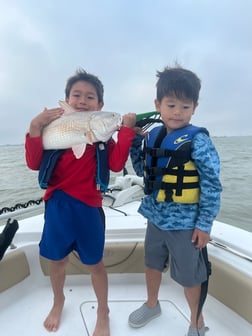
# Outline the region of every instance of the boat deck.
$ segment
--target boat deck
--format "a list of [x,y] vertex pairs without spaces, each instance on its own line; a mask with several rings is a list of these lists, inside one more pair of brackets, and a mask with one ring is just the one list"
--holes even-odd
[[[129,326],[127,322],[129,314],[144,302],[146,295],[144,274],[140,273],[116,274],[109,274],[109,296],[111,336],[116,335],[124,336],[137,335],[150,336],[185,335],[189,324],[188,316],[189,312],[183,294],[182,288],[169,278],[169,271],[163,275],[163,279],[160,291],[160,300],[162,311],[161,316],[142,328],[134,329]],[[27,336],[31,335],[42,336],[49,335],[43,326],[43,321],[50,309],[52,296],[49,278],[42,273],[38,258],[38,248],[34,246],[28,246],[23,248],[28,258],[32,274],[21,282],[0,294],[0,316],[1,334],[11,336]],[[96,318],[96,302],[89,275],[67,275],[65,290],[66,299],[60,328],[57,332],[56,336],[70,336],[75,335],[92,336]],[[206,325],[210,328],[206,335],[238,336],[236,335],[251,336],[252,326],[237,314],[209,295],[204,308]]]
[[[131,312],[139,307],[146,299],[145,277],[143,273],[143,248],[137,250],[136,245],[143,243],[146,226],[146,220],[137,214],[138,202],[132,202],[119,210],[106,208],[107,227],[106,234],[106,243],[115,245],[115,249],[110,246],[105,251],[104,258],[105,266],[109,265],[109,299],[111,336],[165,336],[172,335],[185,336],[189,325],[189,310],[183,294],[183,289],[170,279],[169,272],[164,273],[159,295],[162,312],[161,316],[153,320],[143,328],[133,329],[128,324],[128,317]],[[1,335],[8,336],[45,336],[49,334],[43,326],[43,322],[51,307],[52,301],[52,294],[49,277],[39,261],[39,250],[38,245],[43,225],[43,214],[22,220],[19,229],[13,241],[14,250],[8,249],[5,257],[0,263],[0,317]],[[210,290],[222,301],[219,301],[209,294],[204,307],[205,324],[209,329],[205,335],[210,336],[252,336],[252,330],[252,288],[251,284],[252,264],[251,234],[247,232],[241,232],[217,222],[213,232],[213,237],[223,244],[222,248],[209,245],[209,253],[213,259],[215,268],[213,274],[210,278],[210,287],[218,286]],[[96,319],[96,298],[91,283],[90,275],[84,272],[76,256],[71,262],[72,272],[66,277],[65,292],[66,299],[59,330],[55,332],[57,336],[92,336]],[[126,250],[118,248],[119,243],[128,245]],[[238,308],[233,310],[220,302],[228,302],[229,307]],[[15,283],[11,284],[11,278],[19,278]],[[17,257],[13,258],[8,257],[17,253]],[[239,255],[246,252],[246,258]],[[238,315],[235,310],[243,313]],[[237,242],[237,236],[242,237]],[[6,283],[8,289],[4,288]]]

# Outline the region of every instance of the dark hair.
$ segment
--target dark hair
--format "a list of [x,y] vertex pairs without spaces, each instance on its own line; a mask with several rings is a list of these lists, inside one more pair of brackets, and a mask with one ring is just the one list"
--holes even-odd
[[104,88],[102,83],[98,77],[89,73],[82,69],[78,69],[75,74],[68,79],[66,84],[65,91],[65,98],[69,98],[70,92],[72,87],[76,82],[80,81],[84,81],[89,83],[94,86],[94,87],[96,90],[98,98],[98,103],[103,102]]
[[200,79],[196,75],[196,74],[189,70],[187,70],[179,66],[173,68],[169,67],[165,67],[161,72],[157,71],[158,80],[156,84],[157,90],[157,100],[161,102],[162,98],[166,96],[175,95],[179,99],[183,98],[192,100],[195,105],[198,103],[199,93],[201,87],[201,83]]

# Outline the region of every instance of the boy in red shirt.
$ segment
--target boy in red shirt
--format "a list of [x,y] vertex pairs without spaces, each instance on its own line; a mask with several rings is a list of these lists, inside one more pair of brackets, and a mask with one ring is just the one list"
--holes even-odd
[[[52,308],[44,322],[44,326],[49,331],[57,331],[60,323],[60,319],[64,304],[64,292],[65,270],[68,260],[68,254],[75,249],[80,257],[81,261],[87,265],[91,276],[98,303],[96,324],[93,336],[110,336],[109,325],[108,286],[107,274],[102,260],[105,236],[105,219],[102,207],[102,196],[96,185],[96,145],[87,145],[84,155],[77,160],[71,148],[66,149],[56,164],[50,179],[48,187],[43,198],[45,202],[45,221],[40,246],[40,254],[50,260],[50,275],[54,299]],[[65,90],[66,102],[77,111],[100,111],[103,106],[103,85],[97,77],[80,69],[76,74],[68,79]],[[42,160],[44,151],[42,141],[43,128],[51,122],[61,116],[63,112],[62,108],[45,109],[31,121],[29,132],[26,136],[25,145],[26,161],[29,168],[35,170],[39,170]],[[127,160],[129,149],[135,134],[134,130],[136,119],[135,113],[129,113],[123,116],[122,126],[118,133],[118,139],[117,144],[112,138],[108,142],[108,164],[110,170],[117,172],[123,169]]]

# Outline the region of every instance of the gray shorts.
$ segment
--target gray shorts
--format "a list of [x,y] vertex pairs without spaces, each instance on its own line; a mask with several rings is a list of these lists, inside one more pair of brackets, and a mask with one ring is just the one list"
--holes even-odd
[[148,223],[145,240],[145,265],[150,268],[155,269],[162,272],[170,261],[170,271],[171,277],[177,282],[184,287],[193,287],[207,280],[207,270],[201,249],[195,248],[194,244],[190,241],[194,230],[185,230],[169,231],[161,230],[152,224]]

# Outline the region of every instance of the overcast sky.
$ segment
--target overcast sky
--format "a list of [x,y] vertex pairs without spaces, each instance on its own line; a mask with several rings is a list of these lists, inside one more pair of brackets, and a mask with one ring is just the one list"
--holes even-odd
[[198,108],[192,120],[194,124],[207,127],[213,136],[252,135],[252,0],[246,0],[113,0],[45,0],[41,1],[27,0],[0,0],[0,144],[20,144],[24,142],[24,135],[32,118],[46,107],[56,107],[59,99],[63,99],[66,80],[80,67],[98,76],[103,82],[105,89],[105,111],[113,111],[121,113],[132,112],[140,113],[154,110],[156,71],[161,70],[167,65],[172,66],[177,62],[182,66],[195,71],[202,81],[202,86]]

